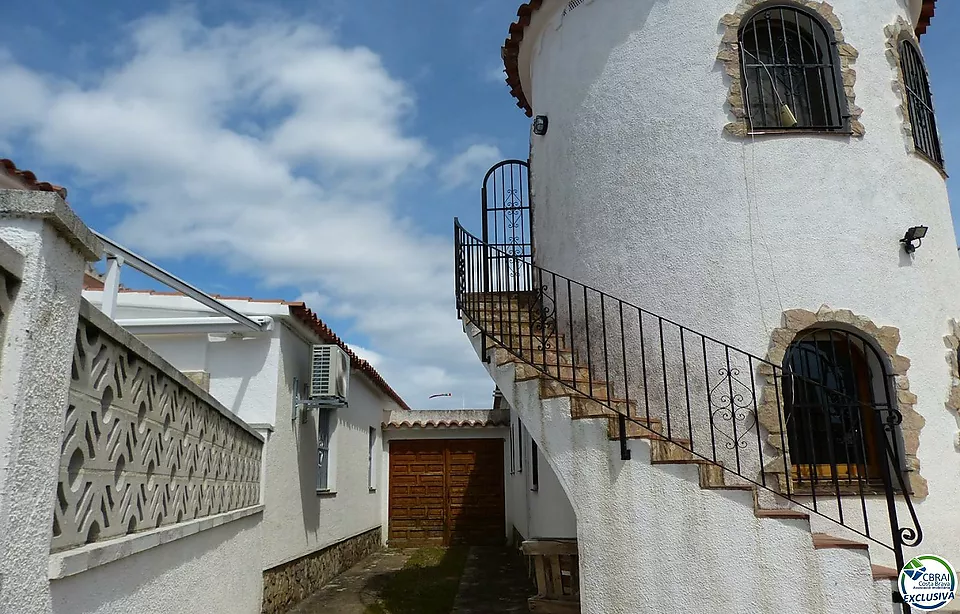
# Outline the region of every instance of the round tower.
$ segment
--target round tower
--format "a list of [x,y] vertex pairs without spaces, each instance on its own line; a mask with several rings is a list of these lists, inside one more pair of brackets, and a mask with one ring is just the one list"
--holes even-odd
[[960,496],[957,474],[957,336],[952,318],[960,318],[960,266],[945,181],[946,171],[919,37],[928,27],[936,0],[781,0],[704,0],[668,3],[658,0],[534,0],[522,6],[503,50],[508,80],[519,106],[535,119],[530,158],[534,252],[536,264],[787,368],[800,348],[830,341],[810,331],[835,330],[854,335],[862,347],[864,369],[889,372],[892,402],[903,421],[897,427],[904,472],[925,532],[923,551],[960,553],[960,529],[951,510]]

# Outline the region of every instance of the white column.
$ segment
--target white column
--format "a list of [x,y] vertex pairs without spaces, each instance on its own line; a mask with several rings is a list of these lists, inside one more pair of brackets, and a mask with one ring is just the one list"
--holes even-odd
[[5,291],[0,298],[3,309],[0,348],[0,554],[0,612],[49,612],[48,565],[61,445],[85,262],[97,260],[102,249],[99,241],[56,193],[0,189],[0,268],[5,269]]

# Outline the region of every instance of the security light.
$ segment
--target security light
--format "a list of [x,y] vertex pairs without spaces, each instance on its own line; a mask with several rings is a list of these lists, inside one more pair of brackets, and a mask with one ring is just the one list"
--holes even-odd
[[[925,237],[928,229],[926,226],[915,226],[908,229],[900,242],[904,244],[904,250],[908,253],[912,253],[922,244],[921,239]],[[916,241],[916,245],[913,245],[914,241]]]
[[539,115],[535,117],[533,124],[533,130],[536,135],[542,136],[546,134],[548,127],[548,117],[543,115]]

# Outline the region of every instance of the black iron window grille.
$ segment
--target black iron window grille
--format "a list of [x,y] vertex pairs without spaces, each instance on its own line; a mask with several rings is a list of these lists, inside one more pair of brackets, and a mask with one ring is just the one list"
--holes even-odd
[[739,35],[745,106],[751,130],[795,130],[837,132],[850,131],[839,58],[832,32],[818,17],[796,6],[778,5],[759,10],[744,22]]
[[931,91],[924,62],[921,53],[914,43],[905,39],[900,45],[900,61],[907,94],[909,116],[916,150],[933,162],[939,168],[943,169],[944,163],[937,127]]

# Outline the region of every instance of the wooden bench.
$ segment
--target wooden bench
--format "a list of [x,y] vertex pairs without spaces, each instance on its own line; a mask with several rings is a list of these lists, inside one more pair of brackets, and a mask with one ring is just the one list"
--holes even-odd
[[580,614],[579,587],[579,567],[577,541],[573,539],[540,539],[524,541],[521,546],[522,552],[529,557],[533,564],[538,592],[537,597],[531,597],[528,602],[530,612],[541,614]]

